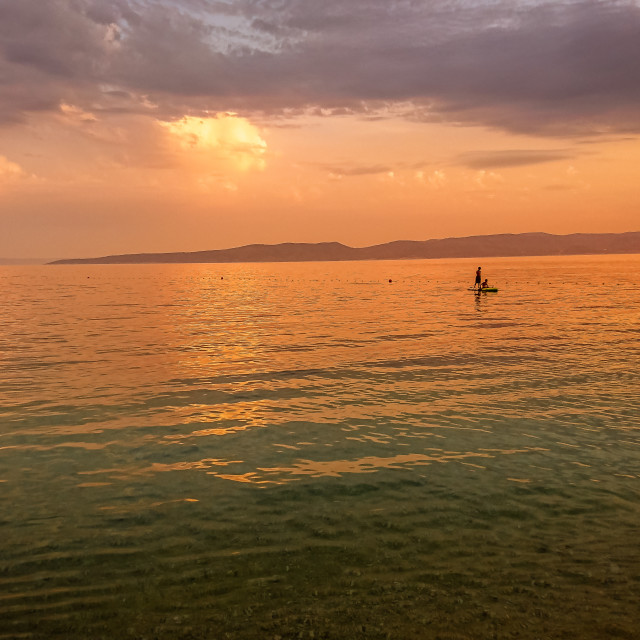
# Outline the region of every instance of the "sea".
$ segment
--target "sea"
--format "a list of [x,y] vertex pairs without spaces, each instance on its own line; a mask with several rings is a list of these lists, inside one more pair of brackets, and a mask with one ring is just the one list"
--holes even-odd
[[[302,639],[567,639],[640,638],[640,255],[613,255],[319,263],[0,266],[0,639],[277,640]],[[470,292],[478,264],[498,293]]]

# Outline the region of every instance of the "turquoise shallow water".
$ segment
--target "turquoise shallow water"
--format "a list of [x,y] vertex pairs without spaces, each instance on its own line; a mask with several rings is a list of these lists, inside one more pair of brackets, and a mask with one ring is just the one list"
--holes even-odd
[[0,532],[0,638],[322,638],[388,637],[407,638],[570,638],[638,637],[640,588],[640,256],[492,259],[480,262],[498,294],[468,292],[478,260],[287,264],[0,267],[4,299],[0,340]]

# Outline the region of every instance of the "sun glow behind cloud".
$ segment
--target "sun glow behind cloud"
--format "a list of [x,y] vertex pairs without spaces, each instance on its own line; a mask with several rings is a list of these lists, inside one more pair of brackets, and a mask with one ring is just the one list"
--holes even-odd
[[489,232],[550,231],[622,231],[637,228],[639,143],[638,94],[640,12],[636,1],[566,0],[435,0],[431,2],[352,0],[266,2],[181,0],[9,0],[0,4],[0,226],[0,255],[54,255],[60,257],[106,253],[220,248],[252,242],[339,240],[356,246],[400,238],[424,238]]
[[257,128],[246,119],[230,112],[210,117],[198,117],[186,116],[174,122],[161,122],[161,126],[169,133],[173,140],[182,150],[187,152],[190,161],[196,165],[205,165],[214,159],[225,161],[228,167],[237,171],[262,170],[266,165],[265,158],[267,143],[261,136]]

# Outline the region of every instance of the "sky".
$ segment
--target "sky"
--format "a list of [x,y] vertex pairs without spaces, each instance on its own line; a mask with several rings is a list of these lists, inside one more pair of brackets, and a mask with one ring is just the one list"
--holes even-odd
[[0,256],[4,258],[63,258],[138,252],[207,250],[259,243],[338,241],[355,247],[392,241],[535,231],[554,233],[640,231],[640,0],[21,0],[0,0]]

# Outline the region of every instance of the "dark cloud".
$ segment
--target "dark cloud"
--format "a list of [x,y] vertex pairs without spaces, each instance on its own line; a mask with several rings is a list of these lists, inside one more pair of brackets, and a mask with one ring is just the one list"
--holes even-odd
[[187,111],[237,109],[275,113],[320,108],[371,115],[377,106],[404,104],[407,116],[419,120],[480,124],[518,132],[555,135],[605,134],[640,131],[640,5],[632,0],[501,1],[427,0],[238,0],[231,2],[201,0],[4,0],[0,5],[0,120],[15,120],[28,111],[50,109],[64,100],[99,107],[105,91],[122,91],[134,96],[148,95],[158,106],[158,113],[167,117]]
[[458,163],[469,168],[478,170],[487,169],[518,167],[551,162],[569,159],[573,155],[561,150],[507,150],[503,151],[495,151],[477,152],[466,154],[458,158]]
[[109,51],[117,34],[116,21],[126,19],[121,9],[128,9],[125,4],[115,0],[110,3],[85,0],[49,0],[45,2],[30,0],[6,0],[0,4],[0,123],[21,121],[28,112],[55,110],[65,101],[97,94],[101,84],[109,74]]
[[385,165],[360,165],[338,166],[334,166],[322,165],[323,168],[331,174],[335,176],[345,177],[371,175],[386,174],[394,170],[390,167]]
[[562,192],[571,191],[576,189],[576,185],[562,184],[551,184],[543,188],[545,191],[556,192]]

